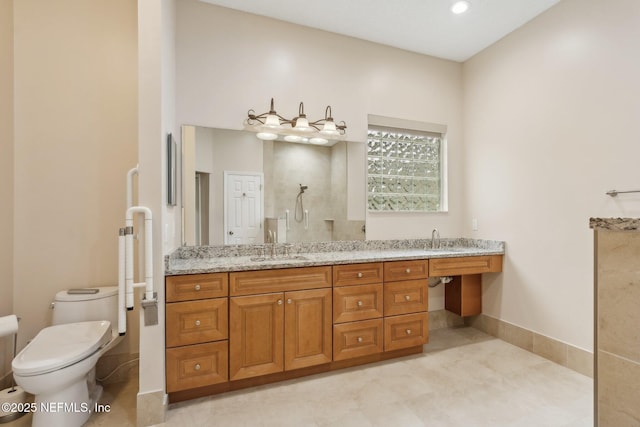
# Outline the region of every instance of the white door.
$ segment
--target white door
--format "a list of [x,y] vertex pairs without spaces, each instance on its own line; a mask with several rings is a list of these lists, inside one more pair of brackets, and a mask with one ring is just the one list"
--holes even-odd
[[262,243],[263,239],[262,235],[263,187],[263,175],[260,173],[224,172],[225,197],[224,217],[225,229],[225,244],[251,244]]

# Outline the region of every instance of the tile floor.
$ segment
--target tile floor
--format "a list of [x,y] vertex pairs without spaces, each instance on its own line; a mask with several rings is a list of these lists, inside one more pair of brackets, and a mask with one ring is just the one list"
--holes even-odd
[[[430,344],[426,345],[424,354],[304,378],[170,405],[165,422],[157,427],[240,426],[325,426],[354,427],[367,426],[492,427],[593,426],[593,392],[591,379],[473,328],[463,327],[431,331]],[[133,382],[108,385],[101,401],[111,405],[111,413],[93,414],[85,426],[136,426],[135,411],[137,384]],[[27,416],[5,426],[14,427],[31,425]]]

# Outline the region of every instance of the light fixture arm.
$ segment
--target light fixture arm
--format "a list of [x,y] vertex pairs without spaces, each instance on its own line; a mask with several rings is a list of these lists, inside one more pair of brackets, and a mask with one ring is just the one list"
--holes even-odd
[[288,119],[278,114],[275,109],[274,104],[274,99],[271,98],[269,111],[261,114],[256,114],[253,109],[248,110],[247,115],[246,124],[250,129],[259,133],[258,137],[262,139],[275,139],[279,133],[284,135],[291,134],[302,134],[309,135],[312,133],[320,133],[319,139],[326,141],[326,139],[334,139],[346,133],[346,123],[342,121],[336,124],[332,116],[331,106],[326,106],[324,118],[314,121],[308,121],[305,114],[303,102],[300,102],[299,107],[298,116],[292,119]]

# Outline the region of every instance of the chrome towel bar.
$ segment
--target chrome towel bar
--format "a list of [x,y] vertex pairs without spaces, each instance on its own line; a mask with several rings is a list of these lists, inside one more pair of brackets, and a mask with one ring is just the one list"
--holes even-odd
[[606,194],[612,197],[616,197],[618,194],[627,193],[640,193],[640,190],[623,191],[611,190],[607,192],[606,193]]

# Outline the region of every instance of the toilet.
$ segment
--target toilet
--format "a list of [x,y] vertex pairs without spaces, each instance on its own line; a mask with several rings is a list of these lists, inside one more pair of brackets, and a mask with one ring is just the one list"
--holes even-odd
[[53,303],[53,325],[40,331],[14,359],[12,363],[13,374],[16,382],[27,392],[35,396],[35,408],[32,421],[33,427],[62,427],[81,426],[89,417],[102,393],[102,387],[95,382],[95,366],[101,356],[121,341],[117,328],[118,286],[58,292]]

